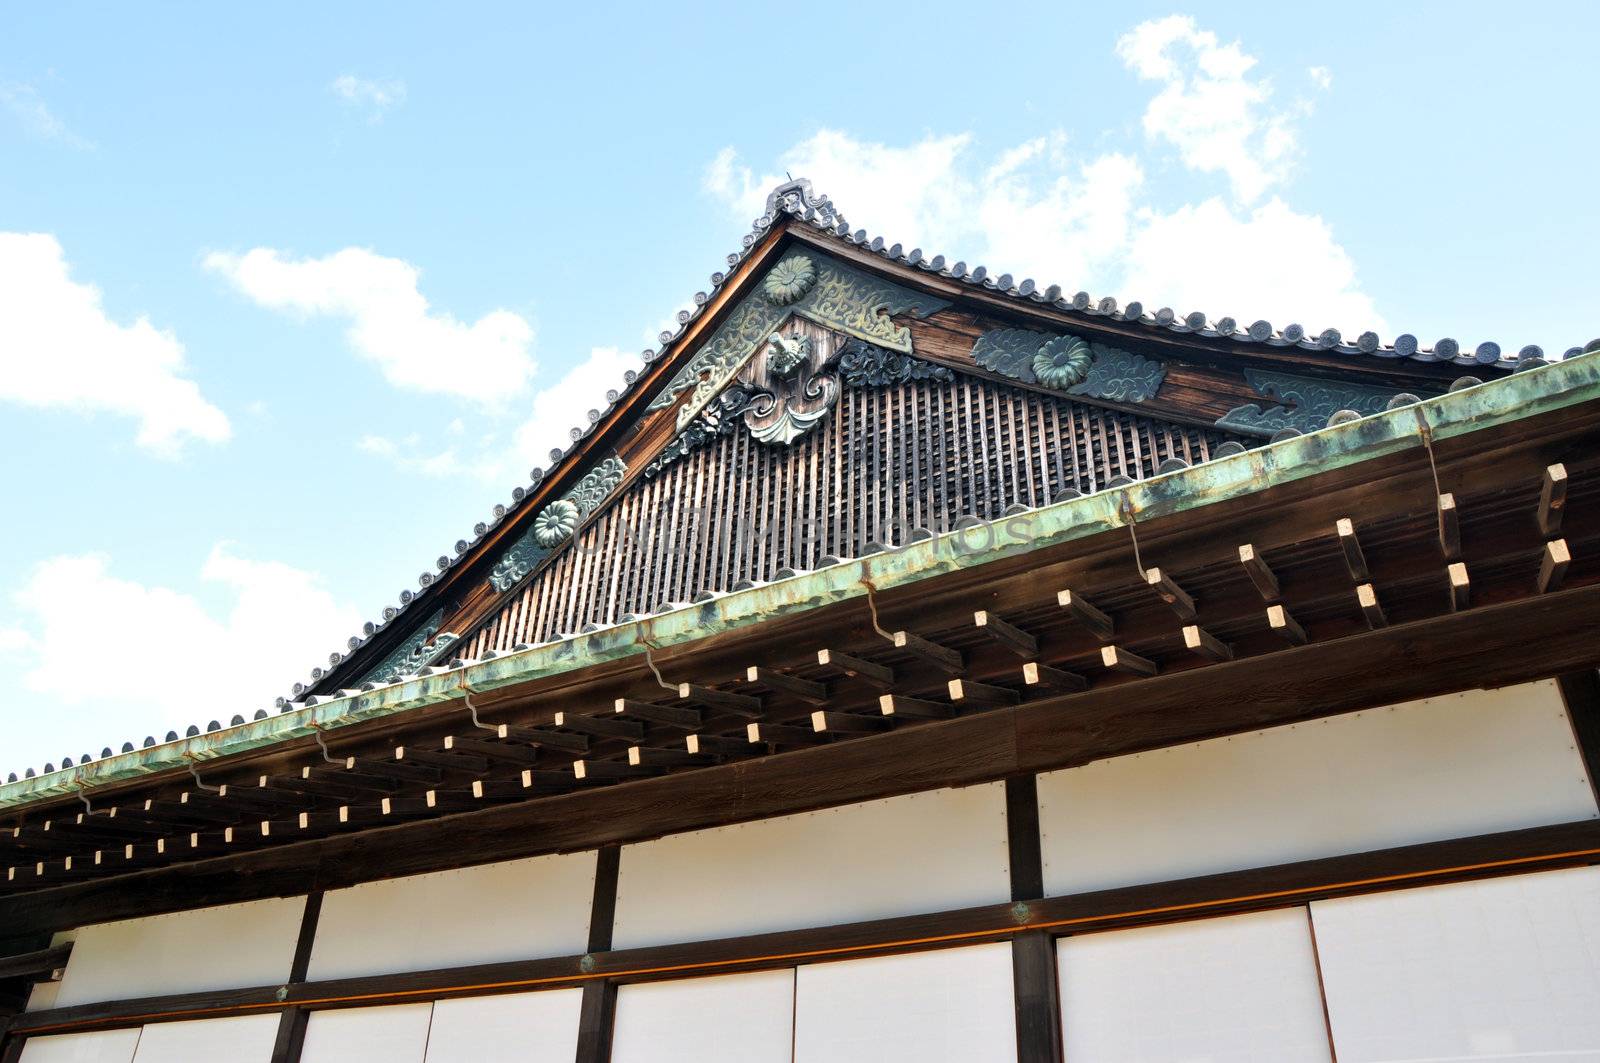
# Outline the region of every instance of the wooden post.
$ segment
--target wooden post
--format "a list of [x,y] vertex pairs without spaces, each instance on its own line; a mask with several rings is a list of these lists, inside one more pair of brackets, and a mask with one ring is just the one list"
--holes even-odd
[[[1053,937],[1046,931],[1022,930],[1012,938],[1015,1013],[1018,1060],[1033,1063],[1060,1063],[1061,1054],[1058,975]],[[1036,775],[1008,778],[1005,784],[1012,901],[1027,902],[1044,897],[1044,889]]]
[[1543,554],[1537,582],[1537,591],[1542,594],[1559,589],[1571,561],[1570,552],[1565,539],[1556,539],[1546,543]]
[[[306,981],[323,898],[322,892],[315,892],[307,895],[288,979],[290,986]],[[280,1014],[280,1021],[271,1059],[272,1063],[298,1063],[303,1045],[309,1013],[302,1007],[287,1007]]]
[[[608,978],[585,983],[580,1010],[580,1030],[575,1063],[608,1063],[611,1057],[617,984]],[[621,852],[620,846],[610,845],[598,850],[595,882],[586,951],[591,954],[611,951]]]
[[1567,491],[1567,473],[1563,464],[1557,463],[1546,468],[1542,484],[1538,515],[1538,523],[1542,534],[1547,538],[1555,537],[1561,530]]
[[1270,603],[1277,600],[1281,592],[1278,578],[1252,544],[1243,544],[1238,547],[1239,558],[1251,580],[1264,600]]
[[1339,518],[1336,523],[1336,531],[1347,568],[1353,580],[1359,582],[1367,581],[1371,576],[1352,521],[1348,518]]
[[1558,684],[1567,712],[1578,750],[1597,801],[1600,801],[1600,677],[1593,668],[1559,677]]

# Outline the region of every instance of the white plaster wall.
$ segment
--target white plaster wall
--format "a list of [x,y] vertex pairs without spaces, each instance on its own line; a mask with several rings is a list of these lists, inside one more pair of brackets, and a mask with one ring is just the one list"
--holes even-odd
[[1487,691],[1473,691],[1100,761],[1038,777],[1046,888],[1053,896],[1596,817],[1596,804],[1553,680]]
[[1004,787],[999,783],[929,792],[677,835],[622,848],[613,942],[618,949],[826,925],[1005,901],[1010,898]]
[[434,1003],[425,1063],[571,1063],[576,1054],[583,990],[578,988],[484,997],[470,997],[441,1000]]
[[795,1063],[971,1063],[979,1060],[1016,1060],[1015,1011],[1010,942],[1002,942],[944,950],[802,966],[798,969],[795,1002]]
[[1057,941],[1065,1056],[1073,1060],[1225,1060],[1229,1063],[1327,1063],[1331,1061],[1308,911],[1303,907],[1169,925],[1064,938]]
[[139,1038],[133,1063],[270,1063],[280,1019],[277,1012],[263,1014],[146,1025]]
[[432,1012],[430,1002],[377,1007],[316,1011],[309,1015],[300,1063],[423,1063]]
[[81,927],[53,1006],[64,1007],[93,1002],[217,989],[282,984],[288,977],[305,902],[303,897],[264,900]]
[[1378,1063],[1395,1059],[1600,1061],[1600,867],[1588,867],[1315,902],[1312,910],[1332,1029],[1340,1063]]
[[583,953],[586,949],[597,855],[593,852],[538,857],[368,883],[324,895],[309,967],[309,979],[318,980]]
[[140,1037],[140,1029],[134,1028],[28,1038],[25,1043],[18,1063],[131,1063]]
[[613,1063],[791,1063],[792,1052],[795,970],[783,970],[620,986],[618,991],[612,1057]]

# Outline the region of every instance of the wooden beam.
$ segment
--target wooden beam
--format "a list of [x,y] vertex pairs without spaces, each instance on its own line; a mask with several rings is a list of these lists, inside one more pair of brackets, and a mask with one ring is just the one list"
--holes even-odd
[[679,683],[678,688],[679,701],[696,703],[711,708],[750,718],[759,717],[762,713],[762,702],[760,698],[745,694],[723,691],[697,684]]
[[1017,1059],[1031,1063],[1058,1063],[1062,1061],[1062,1017],[1059,998],[1059,970],[1055,939],[1048,931],[1022,931],[1013,937],[1011,944],[1012,953]]
[[962,679],[953,679],[948,681],[948,691],[951,701],[962,707],[990,707],[1014,705],[1021,701],[1018,692],[1008,687]]
[[63,944],[29,952],[0,956],[0,980],[19,979],[29,983],[52,980],[55,972],[65,967],[71,955],[73,943],[69,941]]
[[1182,628],[1182,634],[1186,648],[1200,656],[1212,661],[1224,661],[1232,659],[1233,653],[1230,647],[1198,625],[1187,625]]
[[1543,477],[1537,518],[1540,531],[1544,537],[1551,538],[1559,534],[1562,527],[1567,495],[1567,473],[1564,464],[1556,463],[1547,467]]
[[1106,668],[1142,677],[1156,676],[1159,669],[1155,663],[1118,646],[1109,645],[1101,648],[1102,663]]
[[703,767],[722,762],[721,758],[714,755],[683,749],[637,746],[630,746],[627,751],[628,764],[635,766],[676,767]]
[[961,674],[965,669],[964,659],[959,651],[937,644],[908,631],[902,630],[893,633],[893,645],[897,648],[913,654],[949,674]]
[[645,734],[645,726],[640,722],[615,718],[615,714],[608,717],[594,717],[579,713],[557,711],[553,719],[554,726],[567,729],[582,734],[597,737],[622,739],[632,742],[642,741]]
[[1268,602],[1276,601],[1282,595],[1278,578],[1262,557],[1253,544],[1243,544],[1238,547],[1239,559],[1250,579],[1264,600]]
[[882,715],[870,715],[819,710],[811,714],[813,730],[818,733],[863,733],[886,730],[891,726],[891,721]]
[[1357,586],[1356,591],[1357,602],[1370,629],[1374,630],[1386,626],[1387,620],[1385,613],[1377,597],[1374,586],[1368,582]]
[[1069,589],[1064,589],[1057,592],[1057,603],[1068,612],[1074,620],[1086,629],[1099,641],[1108,642],[1114,637],[1115,625],[1111,618],[1074,591]]
[[395,746],[394,759],[398,762],[405,762],[438,768],[442,770],[461,774],[482,776],[489,772],[490,764],[486,757],[467,753],[441,752],[407,746]]
[[594,760],[578,759],[573,762],[573,772],[576,779],[583,780],[630,779],[645,778],[661,774],[661,769],[657,767],[612,760]]
[[586,983],[583,987],[579,1019],[579,1035],[575,1059],[577,1063],[610,1063],[616,1005],[617,984],[609,979]]
[[813,727],[761,722],[748,724],[746,730],[748,741],[753,744],[763,743],[773,745],[808,746],[817,745],[820,739]]
[[1571,560],[1569,548],[1565,539],[1555,539],[1546,543],[1543,551],[1540,570],[1537,581],[1537,591],[1542,594],[1559,589],[1564,579]]
[[1437,496],[1437,503],[1440,547],[1446,560],[1454,560],[1460,557],[1461,547],[1460,524],[1458,508],[1453,493],[1443,493]]
[[1308,636],[1305,630],[1286,609],[1282,604],[1276,604],[1268,607],[1267,616],[1269,628],[1276,634],[1296,645],[1307,644]]
[[[751,742],[747,737],[730,737],[708,734],[690,734],[685,737],[685,747],[689,753],[725,755],[749,755]],[[759,728],[759,724],[751,724],[755,726]]]
[[1070,672],[1037,662],[1029,662],[1023,665],[1022,672],[1024,685],[1034,691],[1059,694],[1080,692],[1087,689],[1089,684],[1086,678],[1076,673]]
[[614,704],[615,714],[632,716],[647,721],[692,731],[698,731],[704,727],[704,713],[699,709],[677,705],[660,704],[625,698],[617,698]]
[[443,748],[447,752],[476,754],[491,762],[509,764],[520,768],[532,766],[540,762],[541,758],[539,751],[533,747],[516,743],[496,741],[465,736],[446,736],[443,740]]
[[956,706],[948,702],[938,702],[895,694],[883,694],[879,699],[880,710],[883,716],[922,719],[949,719],[958,714]]
[[1558,683],[1576,745],[1594,796],[1600,803],[1600,676],[1593,667],[1559,676]]
[[[118,876],[0,896],[0,924],[15,934],[47,932],[77,925],[344,886],[364,881],[625,842],[804,810],[1071,766],[1111,756],[1481,687],[1526,682],[1593,666],[1597,656],[1592,632],[1600,627],[1600,585],[1576,585],[1550,594],[1484,604],[1470,610],[1145,679],[1135,686],[1105,683],[1070,697],[1041,698],[1012,708],[897,729],[890,733],[616,786],[594,788],[361,834],[342,832],[316,839]],[[1427,668],[1372,668],[1373,660],[1430,661]]]
[[1190,620],[1196,616],[1196,608],[1193,598],[1175,583],[1169,574],[1158,567],[1152,567],[1145,571],[1146,582],[1157,594],[1181,619]]
[[888,688],[894,685],[896,678],[893,668],[830,649],[823,649],[816,652],[818,664],[835,668],[847,676],[881,688]]
[[1456,562],[1448,565],[1447,574],[1449,583],[1451,607],[1453,611],[1460,611],[1466,609],[1470,604],[1470,582],[1466,566],[1462,563]]
[[1039,643],[1036,637],[1018,628],[991,612],[983,610],[974,611],[974,623],[977,628],[1000,644],[1026,660],[1030,660],[1039,656]]
[[1008,844],[1008,862],[1012,901],[1027,901],[1041,898],[1045,895],[1040,824],[1036,776],[1029,774],[1005,779]]
[[746,681],[773,690],[809,704],[824,705],[828,703],[830,694],[827,684],[797,677],[768,668],[753,665],[747,668]]
[[1344,560],[1352,579],[1357,582],[1368,581],[1370,575],[1364,554],[1352,521],[1348,518],[1339,518],[1336,523],[1336,531]]

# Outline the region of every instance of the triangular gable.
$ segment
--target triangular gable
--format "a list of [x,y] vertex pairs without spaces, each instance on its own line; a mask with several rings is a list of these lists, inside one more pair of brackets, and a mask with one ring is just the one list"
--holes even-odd
[[[656,355],[574,433],[574,447],[552,455],[555,464],[481,525],[392,609],[293,695],[392,681],[399,672],[508,642],[490,634],[530,578],[631,485],[661,478],[667,467],[716,437],[732,434],[733,406],[716,404],[740,378],[778,400],[780,422],[797,410],[766,380],[749,378],[750,367],[794,321],[842,339],[829,356],[835,377],[846,355],[873,372],[933,382],[941,369],[985,396],[1009,395],[1040,407],[1101,410],[1120,426],[1090,448],[1130,434],[1177,432],[1192,451],[1318,429],[1342,411],[1369,414],[1408,394],[1437,395],[1469,371],[1486,377],[1542,362],[1537,349],[1524,349],[1516,362],[1488,343],[1467,355],[1448,339],[1425,351],[1408,335],[1385,347],[1369,332],[1348,345],[1334,329],[1312,335],[1295,324],[1280,331],[1261,321],[1241,330],[1234,321],[1093,300],[1001,276],[852,233],[832,204],[800,180],[779,187],[726,275],[718,273]],[[1151,475],[1165,458],[1126,467],[1123,476]],[[956,445],[942,456],[951,462],[974,460]],[[1103,469],[1080,470],[1091,484],[1108,480]],[[996,453],[1015,442],[996,438]],[[785,436],[794,425],[770,429]]]

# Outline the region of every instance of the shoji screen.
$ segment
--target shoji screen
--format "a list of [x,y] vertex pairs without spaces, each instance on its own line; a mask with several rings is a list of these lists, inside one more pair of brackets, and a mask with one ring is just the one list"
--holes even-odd
[[312,1012],[308,1020],[300,1063],[423,1063],[431,1018],[432,1004],[421,1003],[402,1005]]
[[582,996],[581,988],[496,996],[442,1000],[434,1003],[431,1027],[427,1041],[426,1063],[571,1063],[576,1054]]
[[976,1060],[1011,1060],[1016,1058],[1015,1025],[1011,946],[1003,942],[937,951],[803,966],[798,969],[795,1002],[795,1063],[969,1063]]
[[792,1050],[795,971],[787,970],[621,986],[617,992],[612,1063],[790,1063]]
[[140,1035],[140,1030],[136,1028],[29,1038],[24,1044],[19,1063],[131,1063]]
[[1127,756],[1042,775],[1038,782],[1047,892],[1065,894],[1596,817],[1597,811],[1558,691],[1551,681],[1493,690],[1464,693]]
[[1600,868],[1590,867],[1317,902],[1311,905],[1333,1034],[1340,1063],[1425,1059],[1600,1060]]
[[619,949],[839,923],[1010,900],[1004,786],[997,783],[913,795],[672,836],[622,848],[613,944]]
[[1278,911],[1060,939],[1058,945],[1065,1056],[1070,1060],[1225,1060],[1229,1063],[1330,1063],[1330,1055],[1308,913],[1303,907]]
[[143,1027],[133,1063],[270,1063],[279,1024],[279,1014],[272,1013],[216,1019],[154,1024]]
[[[368,883],[325,894],[308,974],[314,980],[429,969],[585,952],[597,856],[592,852],[526,859]],[[419,915],[425,920],[425,934],[407,929]]]
[[217,989],[280,984],[287,979],[305,902],[301,897],[266,900],[81,927],[54,1004],[60,1007],[109,1000]]

